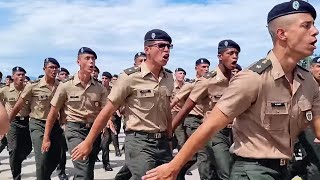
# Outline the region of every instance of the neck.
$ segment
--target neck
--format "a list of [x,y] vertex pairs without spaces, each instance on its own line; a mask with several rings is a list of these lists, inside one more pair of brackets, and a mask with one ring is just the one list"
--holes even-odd
[[109,89],[110,85],[109,87],[109,83],[103,86],[108,89]]
[[79,76],[80,81],[86,84],[91,80],[91,74],[89,73],[83,72],[81,69],[78,73],[78,78]]
[[162,66],[157,65],[153,63],[150,62],[152,61],[145,61],[146,65],[151,72],[155,77],[159,78],[160,72],[162,68]]
[[225,77],[226,77],[229,81],[230,79],[232,75],[232,74],[231,70],[227,69],[222,63],[219,63],[218,66],[221,71]]
[[13,83],[16,90],[17,89],[19,91],[23,90],[24,86],[23,83]]
[[273,48],[273,52],[274,54],[278,60],[285,74],[292,74],[297,64],[303,57],[301,57],[297,55],[296,54],[291,52],[286,48],[280,46],[276,46]]
[[184,83],[184,81],[177,81],[176,79],[176,84],[180,87],[182,87]]
[[52,78],[48,76],[45,76],[45,80],[46,84],[51,85],[53,85],[55,82],[55,78]]

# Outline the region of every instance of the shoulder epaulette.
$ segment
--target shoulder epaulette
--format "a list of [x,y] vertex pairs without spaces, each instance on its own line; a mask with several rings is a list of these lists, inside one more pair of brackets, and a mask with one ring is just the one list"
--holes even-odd
[[253,71],[259,74],[263,74],[261,73],[264,72],[271,64],[272,66],[272,64],[271,60],[267,59],[263,58],[265,59],[262,59],[258,61],[249,67],[248,69]]
[[309,70],[305,68],[298,64],[297,66],[301,69],[307,72],[309,72]]
[[165,71],[169,73],[172,73],[172,71],[168,69],[164,68]]
[[34,84],[40,82],[41,79],[37,79],[32,81],[29,83]]
[[74,76],[71,76],[66,79],[61,82],[64,83],[70,80],[73,80],[74,78]]
[[130,75],[134,73],[142,71],[141,70],[141,68],[139,67],[130,67],[132,68],[125,69],[124,72],[128,75]]
[[216,71],[213,71],[209,72],[202,76],[205,78],[208,79],[213,77],[216,76],[217,72]]

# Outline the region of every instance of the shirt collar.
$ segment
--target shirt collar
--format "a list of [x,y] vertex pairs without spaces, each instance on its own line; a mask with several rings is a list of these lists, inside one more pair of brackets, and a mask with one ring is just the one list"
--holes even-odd
[[[140,65],[142,76],[144,77],[149,74],[151,74],[151,72],[149,68],[147,66],[145,62],[144,62]],[[164,70],[163,66],[159,75],[159,77],[166,77],[166,75],[164,71]]]
[[271,73],[274,79],[275,80],[276,80],[284,76],[285,76],[285,74],[280,63],[279,62],[277,58],[273,52],[272,50],[267,56],[266,59],[267,59],[271,60],[272,64],[272,66]]
[[[80,72],[77,72],[74,76],[73,82],[75,86],[76,85],[81,84],[81,81],[80,81],[78,73]],[[92,76],[90,79],[90,84],[95,85],[96,85],[96,83],[94,79],[93,78]]]

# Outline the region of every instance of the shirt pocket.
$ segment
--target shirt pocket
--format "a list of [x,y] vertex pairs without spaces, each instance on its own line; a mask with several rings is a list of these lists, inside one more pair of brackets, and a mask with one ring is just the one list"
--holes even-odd
[[299,112],[298,125],[301,128],[305,128],[308,124],[313,118],[312,109],[312,105],[310,101],[306,99],[302,99],[298,101]]
[[150,89],[145,89],[141,90],[142,89],[138,90],[137,89],[137,94],[138,104],[140,108],[147,110],[149,110],[154,106],[155,102],[155,94],[154,90]]
[[268,130],[274,131],[287,129],[288,127],[288,120],[289,116],[288,112],[288,103],[283,101],[267,101],[267,103],[264,120],[263,123],[264,128]]
[[50,96],[45,94],[40,94],[42,95],[38,95],[37,98],[39,108],[43,109],[44,108],[48,108],[49,105],[50,107]]
[[71,107],[75,109],[79,109],[81,107],[82,103],[82,96],[74,94],[71,94],[67,96],[67,102]]

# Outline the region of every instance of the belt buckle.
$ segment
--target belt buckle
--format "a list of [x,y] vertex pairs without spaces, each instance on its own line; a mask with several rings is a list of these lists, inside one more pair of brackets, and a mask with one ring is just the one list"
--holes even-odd
[[19,120],[24,120],[24,117],[19,117]]
[[155,133],[154,136],[155,139],[160,139],[162,136],[162,134],[160,133]]
[[284,166],[287,165],[287,160],[285,159],[280,159],[280,166]]

